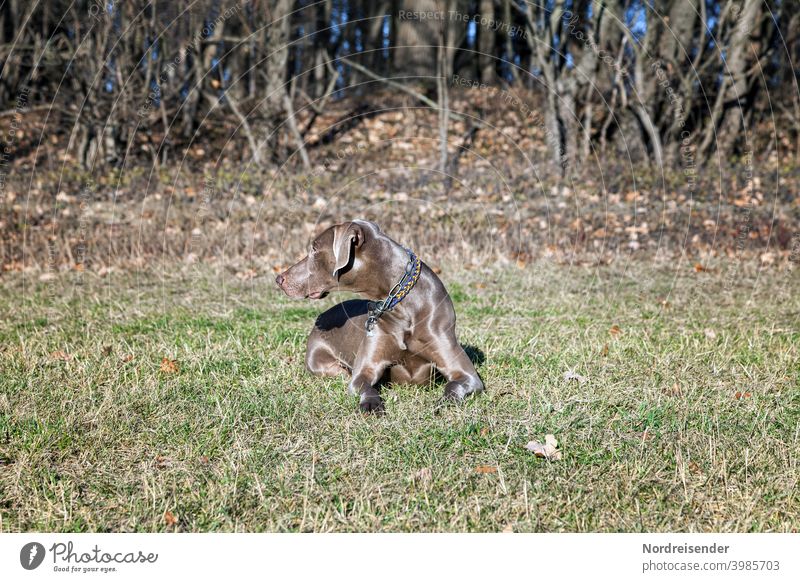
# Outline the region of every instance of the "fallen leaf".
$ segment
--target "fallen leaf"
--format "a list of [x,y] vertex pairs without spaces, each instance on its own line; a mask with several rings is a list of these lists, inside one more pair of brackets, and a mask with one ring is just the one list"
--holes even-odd
[[164,456],[158,455],[155,459],[155,467],[158,469],[163,469],[168,468],[171,464],[171,460]]
[[690,461],[689,465],[689,469],[692,473],[697,474],[698,474],[702,473],[702,470],[698,464],[694,461]]
[[680,396],[682,393],[682,389],[680,385],[676,382],[670,387],[664,388],[663,392],[670,396]]
[[488,435],[489,431],[488,427],[483,427],[482,429],[481,427],[480,433],[479,431],[480,436],[484,436]]
[[104,356],[108,356],[112,353],[113,349],[112,345],[107,345],[102,348],[102,353]]
[[534,455],[541,458],[545,458],[549,460],[560,460],[562,456],[561,451],[557,450],[558,442],[552,434],[547,434],[545,437],[545,444],[535,441],[531,441],[524,447],[528,450],[534,453]]
[[161,362],[160,369],[162,372],[171,374],[172,373],[178,373],[178,366],[177,362],[166,357],[164,357]]
[[65,352],[61,350],[58,350],[51,353],[50,357],[54,359],[63,361],[67,361],[71,360],[71,356]]
[[208,465],[210,461],[208,456],[207,456],[204,455],[199,457],[199,461],[201,465],[207,466]]
[[609,333],[613,336],[618,336],[622,334],[622,332],[621,328],[617,325],[614,325],[609,329]]
[[490,465],[479,465],[475,467],[475,472],[485,474],[497,473],[497,467]]
[[12,261],[11,263],[7,263],[3,265],[3,271],[12,271],[19,272],[23,270],[23,264],[18,261]]
[[573,370],[568,370],[570,371],[565,372],[564,377],[563,375],[565,381],[576,380],[581,384],[585,382],[587,378],[579,374]]
[[749,392],[744,392],[738,391],[735,394],[735,398],[738,399],[736,400],[749,398],[753,395]]
[[695,263],[693,268],[695,272],[699,273],[708,271],[708,268],[699,263]]
[[604,344],[603,348],[601,349],[600,354],[602,357],[606,357],[607,356],[609,352],[609,348],[608,344]]
[[170,511],[166,511],[164,515],[164,521],[168,527],[171,527],[177,524],[178,520],[176,516]]
[[133,355],[129,354],[126,355],[121,358],[121,362],[126,363],[130,362],[134,359]]

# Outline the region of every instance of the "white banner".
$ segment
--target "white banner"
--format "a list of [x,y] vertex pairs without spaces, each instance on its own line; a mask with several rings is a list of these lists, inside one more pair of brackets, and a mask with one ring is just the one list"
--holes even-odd
[[463,581],[520,580],[606,579],[619,580],[800,580],[800,537],[795,534],[64,534],[0,534],[0,580],[95,580],[122,581],[185,580],[190,576],[201,579],[318,580],[343,579],[354,582],[452,580]]

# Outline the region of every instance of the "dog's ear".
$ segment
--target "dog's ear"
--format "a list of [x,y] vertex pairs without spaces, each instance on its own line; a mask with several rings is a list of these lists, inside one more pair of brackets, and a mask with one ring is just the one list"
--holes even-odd
[[338,272],[349,264],[353,258],[354,249],[360,247],[364,241],[364,229],[358,224],[354,222],[350,222],[335,226],[334,232],[333,248],[334,260],[334,267],[332,275],[336,277]]

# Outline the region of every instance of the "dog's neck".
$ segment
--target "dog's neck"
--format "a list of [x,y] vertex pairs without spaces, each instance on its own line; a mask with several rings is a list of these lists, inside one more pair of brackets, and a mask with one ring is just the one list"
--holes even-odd
[[369,259],[360,259],[359,272],[363,274],[359,279],[359,287],[352,290],[368,299],[375,301],[383,300],[405,275],[407,266],[409,262],[409,256],[406,250],[399,244],[384,235],[382,235],[369,242],[377,246],[371,251]]

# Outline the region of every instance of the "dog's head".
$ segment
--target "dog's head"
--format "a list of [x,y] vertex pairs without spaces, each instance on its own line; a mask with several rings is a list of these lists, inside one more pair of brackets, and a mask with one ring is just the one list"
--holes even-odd
[[375,251],[378,244],[376,240],[380,232],[377,226],[373,223],[357,220],[336,225],[327,229],[314,239],[306,257],[276,277],[276,283],[289,297],[319,299],[334,289],[361,291],[353,287],[359,272],[369,271],[370,251]]

